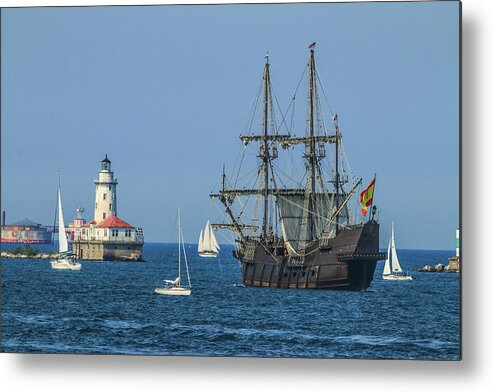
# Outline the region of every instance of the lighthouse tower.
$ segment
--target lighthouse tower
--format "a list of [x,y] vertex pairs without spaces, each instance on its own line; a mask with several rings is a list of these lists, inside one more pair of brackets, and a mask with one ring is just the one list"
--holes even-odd
[[118,182],[113,176],[113,172],[111,170],[111,162],[106,156],[101,162],[101,168],[98,175],[98,179],[93,181],[96,185],[96,195],[95,202],[94,219],[97,224],[101,222],[110,216],[117,216],[116,186]]

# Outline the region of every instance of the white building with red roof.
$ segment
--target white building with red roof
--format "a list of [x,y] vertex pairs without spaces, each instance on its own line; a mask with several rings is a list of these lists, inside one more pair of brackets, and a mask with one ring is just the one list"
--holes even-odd
[[101,162],[101,169],[99,172],[98,179],[93,182],[96,184],[96,194],[94,214],[94,219],[76,228],[73,232],[73,244],[74,252],[80,259],[101,260],[133,260],[137,261],[142,260],[142,247],[144,242],[143,229],[135,227],[125,221],[117,216],[116,191],[117,180],[115,179],[111,170],[111,161],[106,157]]

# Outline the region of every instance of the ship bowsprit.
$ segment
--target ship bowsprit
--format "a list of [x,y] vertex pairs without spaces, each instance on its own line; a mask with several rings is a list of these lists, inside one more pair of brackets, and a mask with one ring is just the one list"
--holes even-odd
[[234,256],[243,264],[243,283],[248,286],[282,288],[315,289],[365,290],[371,285],[377,261],[385,258],[386,254],[378,251],[379,240],[378,235],[379,231],[378,222],[370,221],[365,224],[351,227],[340,231],[335,238],[314,241],[307,249],[304,257],[295,257],[289,256],[281,240],[277,245],[273,242],[248,239],[244,242],[239,244],[239,248],[234,252]]

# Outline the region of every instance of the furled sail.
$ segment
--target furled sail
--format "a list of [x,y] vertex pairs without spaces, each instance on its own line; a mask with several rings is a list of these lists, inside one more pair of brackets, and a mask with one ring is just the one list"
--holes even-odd
[[68,252],[68,242],[65,228],[64,223],[63,215],[60,188],[58,191],[58,218],[59,240],[59,253],[64,253]]
[[164,282],[174,286],[179,286],[180,284],[180,277],[178,277],[174,280],[164,280]]
[[[293,195],[277,195],[277,199],[279,210],[282,235],[288,252],[292,256],[299,256],[311,240],[322,237],[331,232],[335,222],[330,222],[329,220],[335,210],[335,194],[316,193],[314,199],[312,210],[308,215],[308,221],[306,225],[302,225],[304,208],[304,195],[295,194]],[[346,205],[339,214],[339,224],[343,225],[348,223],[349,215]],[[339,205],[344,199],[345,195],[339,195]],[[301,233],[304,227],[307,233]],[[306,242],[301,240],[301,238],[307,238]]]

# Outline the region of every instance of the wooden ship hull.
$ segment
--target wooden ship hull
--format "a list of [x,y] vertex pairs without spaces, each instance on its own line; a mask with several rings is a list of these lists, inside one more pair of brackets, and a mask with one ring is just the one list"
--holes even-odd
[[300,289],[333,289],[363,291],[369,287],[373,278],[377,260],[385,258],[385,254],[379,252],[379,224],[374,221],[370,221],[365,224],[351,227],[340,231],[335,238],[315,241],[308,247],[304,259],[288,256],[283,245],[277,246],[265,241],[261,242],[258,238],[250,238],[239,244],[238,249],[234,251],[234,256],[242,263],[243,283],[247,286]]

